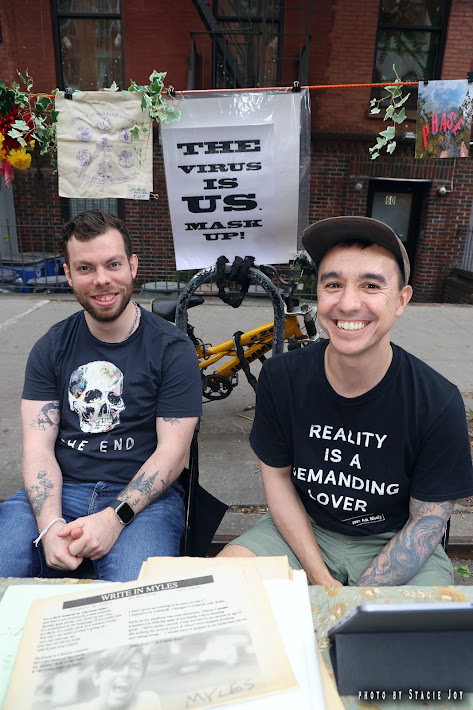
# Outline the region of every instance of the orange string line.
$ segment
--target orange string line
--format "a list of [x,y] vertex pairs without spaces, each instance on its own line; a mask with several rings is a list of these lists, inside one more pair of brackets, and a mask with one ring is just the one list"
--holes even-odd
[[[418,86],[419,82],[387,82],[385,83],[368,83],[346,84],[322,85],[301,86],[300,89],[316,90],[329,89],[356,88],[378,87],[397,86]],[[227,88],[223,89],[191,90],[175,91],[181,95],[201,93],[232,92],[280,91],[284,91],[293,90],[292,86],[286,87],[265,87],[253,88],[231,89]],[[32,94],[31,97],[41,96],[53,99],[55,95],[49,94]]]
[[[368,87],[406,86],[418,86],[419,82],[386,82],[384,83],[370,83],[348,84],[322,85],[301,86],[300,89],[316,90],[323,89],[357,88]],[[190,90],[176,91],[179,95],[208,93],[229,92],[245,92],[268,91],[293,91],[292,85],[287,87],[269,87],[234,89],[227,88],[223,89],[197,90]]]
[[328,85],[318,85],[303,87],[311,90],[324,89],[347,88],[377,87],[398,86],[418,86],[419,82],[391,82],[389,83],[368,83],[350,84]]

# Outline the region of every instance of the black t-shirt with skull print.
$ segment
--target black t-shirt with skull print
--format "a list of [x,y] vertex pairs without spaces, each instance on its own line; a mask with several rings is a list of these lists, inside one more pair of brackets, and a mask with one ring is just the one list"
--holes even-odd
[[[129,339],[120,343],[105,343],[96,339],[89,331],[83,310],[53,326],[33,347],[27,363],[23,399],[48,402],[59,401],[60,421],[55,453],[65,481],[127,483],[157,447],[156,417],[194,417],[202,414],[202,398],[201,379],[195,349],[190,340],[173,325],[142,308],[139,327]],[[54,416],[45,406],[44,418]]]

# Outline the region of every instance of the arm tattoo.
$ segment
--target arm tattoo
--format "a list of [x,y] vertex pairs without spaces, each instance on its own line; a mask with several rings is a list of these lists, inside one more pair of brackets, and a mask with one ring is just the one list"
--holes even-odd
[[421,501],[411,498],[410,503],[410,514],[408,522],[390,541],[374,560],[370,566],[357,582],[357,586],[397,586],[405,584],[413,577],[432,554],[439,543],[447,522],[452,513],[454,506],[454,501],[449,501],[437,503]]
[[[144,498],[147,505],[158,499],[165,491],[169,485],[172,473],[171,469],[165,477],[159,477],[161,472],[157,471],[153,474],[147,475],[145,471],[139,472],[136,476],[123,490],[119,495],[120,500],[124,500],[132,505],[138,505]],[[157,481],[161,484],[161,490],[154,490],[154,486]]]
[[59,401],[54,401],[46,404],[42,407],[38,415],[30,424],[30,428],[32,429],[44,431],[50,429],[57,432],[59,428],[58,425],[60,418]]
[[47,499],[51,497],[54,486],[48,477],[47,471],[43,470],[38,472],[37,477],[38,483],[34,485],[25,488],[26,493],[34,514],[36,518],[40,515],[44,504]]
[[180,423],[180,419],[176,417],[163,417],[163,419],[164,421],[169,423],[172,425],[178,424]]

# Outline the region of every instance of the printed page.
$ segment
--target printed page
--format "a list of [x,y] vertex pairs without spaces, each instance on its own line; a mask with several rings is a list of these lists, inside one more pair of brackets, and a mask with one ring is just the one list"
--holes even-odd
[[294,572],[294,581],[271,580],[265,581],[265,586],[287,654],[299,685],[298,690],[293,692],[298,699],[286,708],[291,706],[300,710],[305,707],[309,710],[323,710],[325,706],[321,675],[316,650],[315,633],[313,627],[311,608],[308,590],[307,578],[305,572],[299,570]]
[[[59,588],[59,584],[37,584],[19,585],[15,584],[7,588],[0,602],[0,645],[1,649],[0,662],[0,708],[2,708],[15,664],[23,632],[32,601],[48,597],[55,597],[59,594],[76,595],[78,591],[77,585],[63,585]],[[100,587],[109,590],[112,584],[100,585],[94,583],[94,593]]]
[[154,580],[114,585],[114,591],[97,592],[92,588],[71,597],[61,597],[33,602],[4,708],[8,710],[46,710],[53,707],[75,710],[87,703],[94,708],[107,707],[107,694],[127,708],[137,706],[142,710],[183,710],[187,708],[209,708],[294,689],[297,684],[289,663],[259,574],[254,569],[221,569],[202,576],[162,575]]
[[[294,580],[267,580],[264,584],[281,636],[288,657],[299,687],[285,693],[244,701],[237,710],[319,710],[338,710],[339,705],[331,705],[332,696],[326,698],[322,680],[320,663],[317,653],[307,581],[304,571],[293,571]],[[224,710],[223,705],[217,710]]]

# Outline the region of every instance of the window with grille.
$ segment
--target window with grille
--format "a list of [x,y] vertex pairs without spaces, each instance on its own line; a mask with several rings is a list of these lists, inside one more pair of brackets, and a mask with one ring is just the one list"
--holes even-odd
[[97,90],[111,85],[114,81],[122,88],[124,83],[122,0],[53,0],[53,21],[55,21],[55,36],[57,67],[57,76],[60,88],[69,87],[82,90]]
[[[424,78],[433,79],[440,78],[441,66],[449,13],[449,0],[381,0],[380,7],[373,76],[373,83],[390,82],[396,79],[393,66],[402,81],[419,81]],[[416,109],[417,91],[410,86],[411,95],[406,105],[407,109]],[[372,95],[377,98],[386,95],[383,89],[374,89]]]
[[216,79],[215,84],[216,88],[233,88],[266,86],[270,87],[278,85],[280,70],[280,43],[283,21],[283,3],[278,0],[215,0],[213,6],[214,15],[219,27],[223,31],[224,43],[216,43]]

